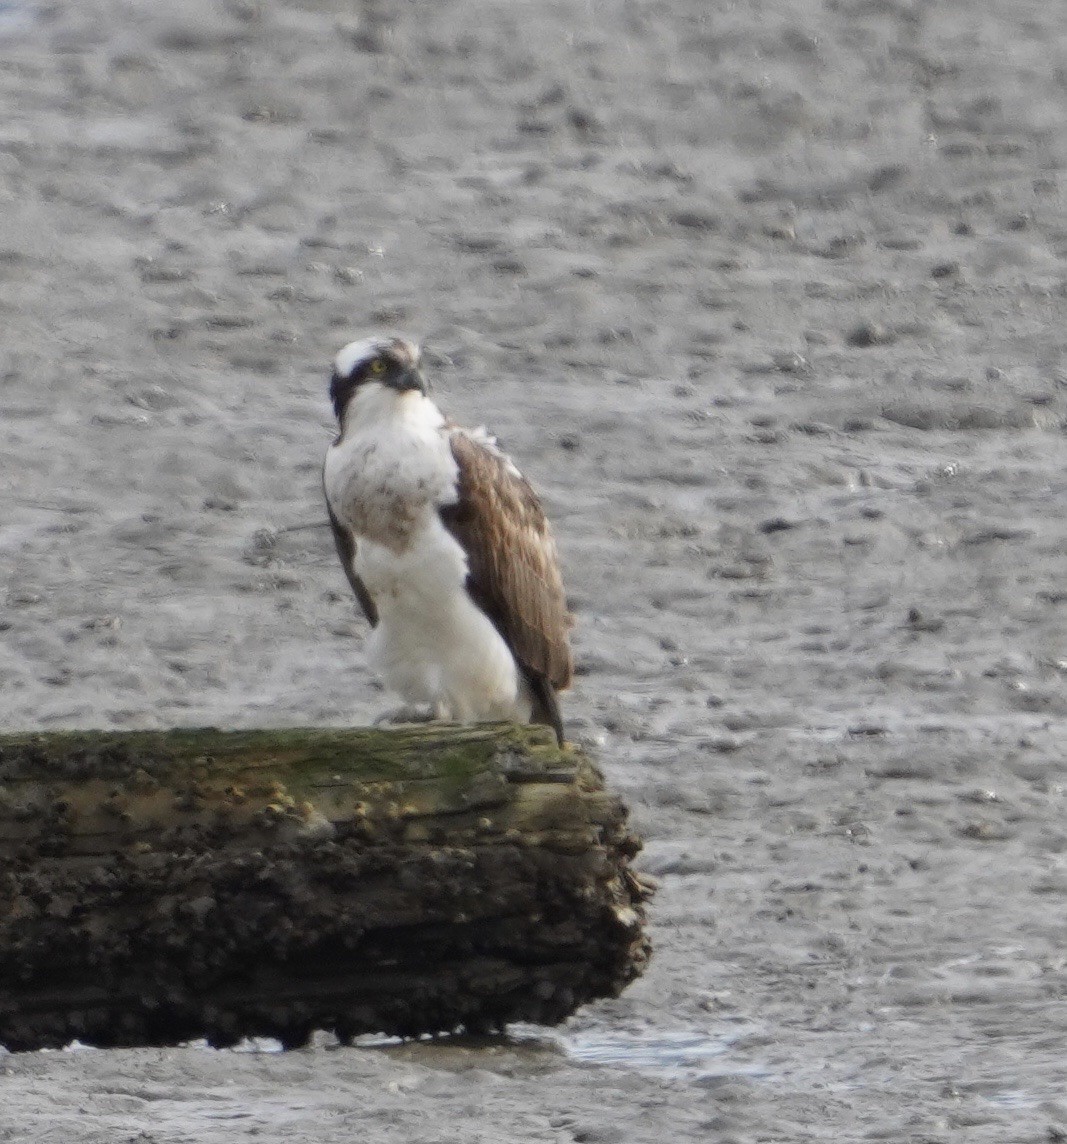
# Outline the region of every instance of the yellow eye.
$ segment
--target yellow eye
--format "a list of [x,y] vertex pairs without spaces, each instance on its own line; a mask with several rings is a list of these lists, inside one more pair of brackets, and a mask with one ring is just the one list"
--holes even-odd
[[369,365],[368,369],[371,374],[379,375],[385,372],[386,368],[386,365],[384,361],[380,359],[374,359]]

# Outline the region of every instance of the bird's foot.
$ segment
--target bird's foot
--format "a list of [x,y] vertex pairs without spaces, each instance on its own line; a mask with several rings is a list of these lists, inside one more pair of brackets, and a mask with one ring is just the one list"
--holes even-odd
[[439,704],[424,703],[422,704],[405,704],[385,712],[374,719],[374,726],[406,724],[420,724],[446,720],[446,715]]

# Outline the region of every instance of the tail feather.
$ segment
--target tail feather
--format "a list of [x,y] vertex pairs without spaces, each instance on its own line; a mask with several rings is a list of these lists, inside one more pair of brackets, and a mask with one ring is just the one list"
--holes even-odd
[[528,676],[527,678],[533,697],[532,723],[546,725],[552,727],[556,734],[558,745],[562,747],[565,741],[562,719],[557,694],[554,687],[545,676]]

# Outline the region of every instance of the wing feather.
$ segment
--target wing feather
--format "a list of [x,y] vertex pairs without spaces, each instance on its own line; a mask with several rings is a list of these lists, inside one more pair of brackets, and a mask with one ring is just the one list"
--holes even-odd
[[327,508],[333,536],[338,555],[349,583],[368,621],[373,628],[378,624],[378,612],[371,596],[364,583],[354,570],[354,560],[356,552],[356,540],[351,531],[343,525],[334,512],[327,496]]
[[555,707],[554,725],[559,724],[554,692],[568,688],[573,672],[568,636],[570,623],[556,548],[546,516],[531,486],[490,440],[453,427],[450,432],[451,448],[458,467],[457,503],[440,508],[441,519],[469,556],[467,591],[500,632],[550,715]]

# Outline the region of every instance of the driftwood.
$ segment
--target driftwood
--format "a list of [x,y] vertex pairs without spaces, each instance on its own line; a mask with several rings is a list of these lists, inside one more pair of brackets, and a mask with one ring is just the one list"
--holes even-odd
[[287,1047],[304,1043],[314,1029],[333,1030],[343,1041],[368,1031],[407,1035],[450,1030],[487,1031],[513,1021],[557,1023],[589,999],[616,995],[643,969],[649,951],[642,929],[645,888],[627,866],[640,844],[627,828],[625,807],[603,788],[601,773],[578,750],[558,748],[547,729],[510,726],[430,727],[383,730],[168,731],[153,733],[82,732],[0,736],[0,1043],[15,1051],[62,1045],[74,1039],[101,1046],[167,1044],[200,1037],[222,1046],[249,1035],[277,1036]]

